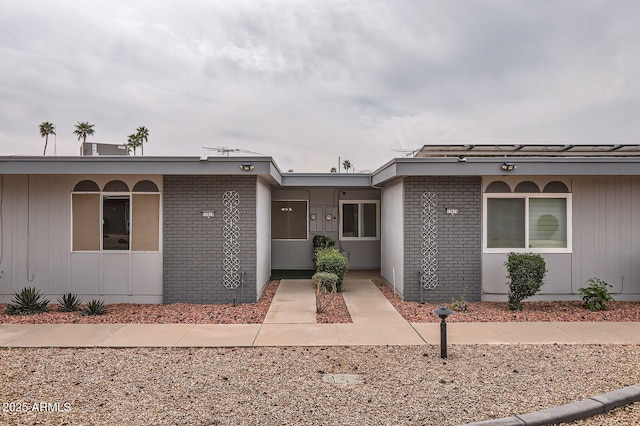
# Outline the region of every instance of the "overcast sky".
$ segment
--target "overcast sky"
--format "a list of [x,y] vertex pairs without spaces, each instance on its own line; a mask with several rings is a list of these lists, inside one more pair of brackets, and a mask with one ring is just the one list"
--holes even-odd
[[66,1],[0,0],[0,155],[42,155],[44,141],[37,128],[43,120],[56,124],[57,137],[51,141],[46,155],[78,155],[79,142],[72,133],[78,120],[95,124],[95,134],[89,141],[122,144],[139,125],[151,130],[144,155],[204,155],[203,147],[223,146],[271,155],[283,171],[327,172],[341,160],[349,159],[358,171],[375,169],[405,149],[415,149],[425,144],[469,144],[640,143],[640,0],[602,0],[459,1],[399,0],[327,1],[318,0],[264,1],[222,0],[180,1]]

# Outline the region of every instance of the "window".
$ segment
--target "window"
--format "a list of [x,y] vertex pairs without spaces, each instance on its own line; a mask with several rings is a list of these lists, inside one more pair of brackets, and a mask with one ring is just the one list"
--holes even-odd
[[379,239],[379,230],[380,226],[379,217],[379,201],[371,200],[364,201],[340,201],[340,215],[341,219],[340,228],[340,240],[375,240]]
[[105,185],[103,192],[99,192],[97,185],[93,186],[91,181],[82,181],[75,187],[72,196],[72,251],[159,251],[160,221],[160,195],[156,186],[146,183],[141,186],[135,185],[133,193],[129,192],[127,185],[120,181],[111,181]]
[[307,201],[272,201],[272,206],[271,215],[272,225],[271,229],[272,235],[272,239],[289,239],[308,240],[307,230],[308,226],[307,221]]
[[501,252],[512,249],[524,249],[540,252],[571,252],[570,223],[571,194],[493,194],[485,194],[485,249],[489,252]]

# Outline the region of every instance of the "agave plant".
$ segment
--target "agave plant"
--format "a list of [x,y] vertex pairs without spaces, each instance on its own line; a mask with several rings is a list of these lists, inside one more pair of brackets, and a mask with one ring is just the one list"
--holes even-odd
[[70,293],[68,293],[57,299],[57,303],[61,306],[57,309],[61,312],[74,312],[79,310],[81,302],[80,298],[76,294]]
[[97,300],[98,299],[94,299],[89,302],[84,310],[84,315],[94,316],[97,315],[102,315],[106,312],[106,308],[103,301]]
[[35,287],[25,287],[20,292],[16,292],[11,303],[9,303],[6,309],[6,313],[10,315],[27,315],[41,313],[47,311],[47,306],[49,302]]

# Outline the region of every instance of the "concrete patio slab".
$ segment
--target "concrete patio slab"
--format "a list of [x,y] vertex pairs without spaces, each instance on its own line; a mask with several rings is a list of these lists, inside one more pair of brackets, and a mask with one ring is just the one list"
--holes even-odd
[[280,283],[264,320],[264,324],[312,324],[316,323],[315,302],[315,295],[311,280],[282,280]]
[[173,347],[190,331],[194,328],[194,324],[127,324],[121,328],[112,336],[104,340],[99,346],[110,347]]
[[102,342],[112,336],[124,327],[126,324],[57,324],[39,328],[10,342],[10,346],[15,347],[91,347],[100,346]]
[[174,345],[178,347],[245,347],[252,346],[261,328],[261,324],[232,324],[228,325],[208,324],[197,324]]
[[424,341],[407,322],[403,323],[364,323],[342,324],[335,324],[338,334],[339,344],[348,346],[369,345],[425,345]]
[[340,344],[336,324],[263,324],[253,346],[328,346]]
[[11,342],[23,336],[33,332],[45,326],[41,324],[0,324],[0,346],[11,346]]

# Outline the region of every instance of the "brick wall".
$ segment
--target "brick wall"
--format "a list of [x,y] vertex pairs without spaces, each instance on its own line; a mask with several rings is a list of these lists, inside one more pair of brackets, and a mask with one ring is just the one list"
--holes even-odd
[[[256,302],[256,176],[165,176],[163,186],[163,253],[164,257],[163,278],[163,295],[164,303],[182,302],[189,303],[229,303],[235,301],[239,303]],[[244,286],[231,291],[223,286],[224,269],[223,234],[223,195],[225,191],[236,191],[239,195],[239,250],[240,271],[244,273]],[[215,210],[215,218],[203,218],[201,210]]]
[[[459,298],[467,286],[466,297],[469,301],[480,301],[481,279],[481,222],[482,202],[480,177],[438,177],[420,176],[418,177],[406,177],[404,181],[404,237],[405,241],[404,278],[404,300],[432,302],[436,303],[450,302],[452,298]],[[421,250],[423,222],[421,216],[422,210],[421,197],[424,192],[434,192],[437,196],[437,253],[438,267],[436,273],[439,282],[434,290],[421,290],[420,279],[421,261],[423,257]],[[446,214],[446,208],[458,209],[458,215]]]

